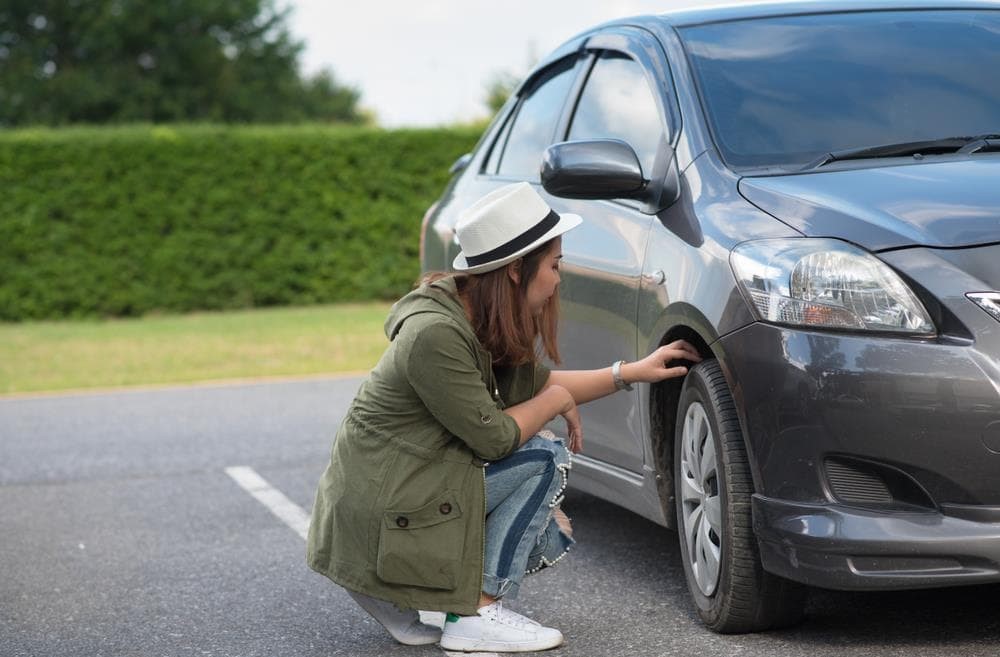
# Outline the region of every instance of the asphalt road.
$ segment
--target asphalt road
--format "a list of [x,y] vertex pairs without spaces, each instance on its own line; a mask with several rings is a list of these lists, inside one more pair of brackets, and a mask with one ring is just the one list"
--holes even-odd
[[[0,656],[202,655],[221,656],[442,655],[437,647],[410,648],[396,644],[339,589],[304,566],[304,540],[225,474],[226,467],[247,465],[306,512],[328,455],[331,437],[358,384],[358,379],[330,380],[0,400]],[[879,594],[814,592],[803,624],[789,630],[742,636],[716,636],[699,627],[684,590],[675,534],[595,498],[571,490],[566,503],[579,541],[572,554],[554,569],[529,579],[511,607],[563,630],[567,644],[550,654],[562,657],[618,655],[752,656],[893,655],[991,656],[1000,654],[1000,586]]]

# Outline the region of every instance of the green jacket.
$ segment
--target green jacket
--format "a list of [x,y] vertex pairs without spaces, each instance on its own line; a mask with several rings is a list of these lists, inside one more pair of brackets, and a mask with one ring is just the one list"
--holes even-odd
[[307,558],[310,567],[345,587],[413,609],[475,613],[482,585],[485,515],[485,462],[500,460],[518,448],[520,428],[501,408],[530,399],[545,384],[550,371],[541,364],[493,370],[491,356],[479,343],[455,293],[454,281],[449,278],[416,289],[394,305],[384,326],[391,343],[358,392],[336,436],[329,465],[319,483],[309,532]]

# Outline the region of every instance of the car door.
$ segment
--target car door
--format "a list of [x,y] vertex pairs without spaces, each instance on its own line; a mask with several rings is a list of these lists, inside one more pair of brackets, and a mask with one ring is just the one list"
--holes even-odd
[[[655,94],[646,53],[653,38],[641,30],[617,28],[591,36],[584,46],[539,71],[523,87],[500,128],[491,137],[472,180],[461,186],[461,195],[471,201],[500,186],[519,180],[531,182],[556,211],[581,214],[585,224],[564,236],[559,346],[567,369],[603,368],[620,359],[633,360],[637,355],[636,311],[646,243],[653,215],[645,213],[637,202],[579,201],[550,196],[540,185],[540,166],[545,149],[553,143],[570,139],[616,138],[625,140],[635,147],[644,171],[654,172],[659,165],[660,144],[665,142],[667,115]],[[634,472],[642,472],[644,426],[636,390],[601,399],[581,407],[585,433],[585,457]],[[561,431],[558,421],[553,428]]]
[[512,182],[527,181],[539,186],[539,167],[544,150],[553,143],[585,66],[585,61],[589,56],[577,47],[583,40],[579,39],[566,45],[528,78],[498,114],[473,153],[463,156],[453,166],[452,170],[461,172],[449,185],[440,199],[425,214],[422,230],[421,263],[423,271],[447,271],[459,250],[454,228],[462,211],[487,193]]
[[[644,354],[638,354],[636,322],[638,297],[648,236],[655,217],[638,202],[573,200],[546,196],[555,210],[580,214],[584,219],[583,225],[566,234],[563,241],[564,256],[560,294],[561,307],[560,348],[567,369],[603,368],[620,359],[633,360]],[[571,114],[566,117],[562,140],[622,139],[636,150],[645,178],[655,174],[668,133],[666,112],[655,90],[655,78],[649,71],[649,46],[660,47],[643,31],[617,27],[588,40],[587,49],[593,57]],[[584,456],[636,473],[643,470],[645,423],[639,405],[640,386],[633,391],[617,393],[580,407],[585,436]]]

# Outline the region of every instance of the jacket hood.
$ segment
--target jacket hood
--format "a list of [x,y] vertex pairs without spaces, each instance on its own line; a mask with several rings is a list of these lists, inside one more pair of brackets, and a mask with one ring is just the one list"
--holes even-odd
[[809,237],[833,237],[852,242],[873,251],[912,246],[943,247],[961,247],[1000,242],[1000,167],[1000,155],[981,154],[958,159],[769,177],[743,178],[739,184],[740,193],[752,204]]
[[406,320],[415,315],[425,313],[437,313],[458,320],[460,325],[467,325],[468,321],[463,308],[457,297],[457,292],[454,279],[450,277],[429,284],[425,284],[410,292],[394,304],[391,309],[384,325],[385,334],[390,341],[394,339]]

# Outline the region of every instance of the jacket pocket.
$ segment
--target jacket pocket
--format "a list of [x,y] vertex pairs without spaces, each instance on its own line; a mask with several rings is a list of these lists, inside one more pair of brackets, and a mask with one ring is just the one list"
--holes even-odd
[[466,529],[465,522],[460,522],[462,511],[457,500],[457,492],[449,490],[417,509],[385,511],[381,525],[376,570],[378,577],[388,583],[437,589],[452,590],[457,587],[461,570]]

